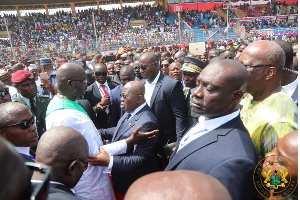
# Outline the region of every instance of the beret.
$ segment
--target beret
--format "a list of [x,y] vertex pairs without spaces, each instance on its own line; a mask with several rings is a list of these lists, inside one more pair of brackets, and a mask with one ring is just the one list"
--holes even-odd
[[14,83],[20,83],[28,79],[34,79],[34,74],[29,71],[25,70],[19,70],[13,74],[11,80]]
[[184,59],[184,63],[181,69],[182,71],[195,73],[199,73],[205,68],[207,64],[203,62],[202,61],[192,57],[185,57]]

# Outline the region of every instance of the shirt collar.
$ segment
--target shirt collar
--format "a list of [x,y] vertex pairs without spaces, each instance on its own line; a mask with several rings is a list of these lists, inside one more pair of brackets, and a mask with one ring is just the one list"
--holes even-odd
[[30,152],[30,147],[15,147],[15,148],[17,151],[18,152],[22,154],[29,155],[30,155],[29,150]]
[[106,80],[104,84],[100,84],[100,83],[96,81],[96,85],[97,83],[98,88],[100,88],[100,85],[105,85],[105,87],[108,87],[108,84]]
[[[19,93],[21,98],[25,101],[27,105],[30,105],[30,99],[27,98],[23,96]],[[36,103],[36,96],[33,98]]]
[[143,103],[143,104],[138,107],[132,112],[131,113],[130,112],[131,116],[130,118],[140,111],[146,104],[146,102]]
[[238,116],[240,112],[240,109],[238,109],[238,110],[230,114],[220,117],[212,119],[207,120],[206,121],[204,116],[200,116],[198,120],[199,125],[204,129],[206,128],[208,132],[215,129],[229,121]]
[[157,75],[153,81],[152,83],[148,83],[150,82],[146,79],[145,83],[151,85],[151,84],[155,84],[159,81],[158,80],[161,73],[160,72],[160,70]]

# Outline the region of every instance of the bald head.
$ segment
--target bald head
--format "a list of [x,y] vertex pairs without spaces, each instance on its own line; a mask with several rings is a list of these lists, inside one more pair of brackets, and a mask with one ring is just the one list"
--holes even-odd
[[129,82],[123,87],[131,91],[132,93],[144,96],[145,92],[145,88],[143,83],[140,81],[131,81]]
[[184,199],[191,200],[210,200],[214,199],[231,200],[230,194],[226,189],[219,181],[212,177],[203,173],[194,171],[190,171],[178,170],[179,171],[161,172],[152,173],[142,177],[136,181],[132,184],[127,192],[124,200],[153,200],[151,199],[160,200],[180,200]]
[[15,123],[17,123],[19,116],[20,118],[20,113],[29,112],[29,111],[28,107],[23,104],[15,102],[8,102],[6,103],[0,104],[0,111],[1,109],[0,118],[0,127],[2,127]]
[[94,73],[95,71],[99,71],[103,69],[105,69],[105,72],[107,70],[107,66],[103,63],[98,63],[94,65],[93,69]]
[[154,62],[158,61],[158,57],[155,53],[151,52],[146,52],[141,55],[139,60],[143,60],[146,59],[150,62]]
[[[36,161],[52,167],[51,176],[53,181],[56,181],[64,184],[71,188],[75,186],[79,180],[84,170],[83,162],[87,163],[88,153],[88,146],[87,142],[82,134],[70,127],[59,126],[51,129],[45,132],[42,136],[38,144],[36,154]],[[74,164],[75,169],[66,168],[66,166]]]
[[145,91],[144,84],[140,81],[131,81],[124,85],[123,89],[122,90],[122,94],[121,103],[120,107],[126,112],[132,112],[138,107],[144,103],[145,103],[145,99],[144,97]]
[[72,100],[80,99],[81,98],[86,87],[86,75],[84,69],[78,65],[73,63],[64,63],[57,71],[56,77],[57,79],[57,87],[58,93],[59,93],[67,97]]

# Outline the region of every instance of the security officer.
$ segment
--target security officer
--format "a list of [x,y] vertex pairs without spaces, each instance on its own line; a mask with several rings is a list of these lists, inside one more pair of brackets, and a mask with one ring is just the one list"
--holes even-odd
[[35,80],[34,74],[29,71],[25,70],[20,70],[16,72],[12,76],[11,80],[14,84],[14,87],[17,89],[18,93],[17,97],[12,101],[17,102],[18,102],[23,104],[27,106],[30,110],[32,114],[36,117],[36,123],[38,134],[40,137],[46,130],[45,119],[47,107],[51,99],[49,97],[37,93],[37,86]]

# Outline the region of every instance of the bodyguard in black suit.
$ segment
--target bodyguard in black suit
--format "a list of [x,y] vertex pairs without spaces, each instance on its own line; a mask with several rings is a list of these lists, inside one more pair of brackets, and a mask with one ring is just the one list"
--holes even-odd
[[[165,75],[160,72],[158,62],[158,58],[155,54],[151,52],[146,53],[142,54],[139,60],[140,67],[140,71],[142,75],[145,80],[145,96],[147,103],[154,113],[157,118],[159,124],[160,136],[159,142],[161,147],[169,143],[179,141],[188,128],[188,122],[187,105],[186,105],[182,89],[182,86],[180,82],[169,77]],[[162,151],[157,153],[162,154]]]
[[243,95],[246,88],[249,75],[245,67],[236,61],[228,60],[222,60],[213,62],[205,68],[197,78],[197,87],[193,93],[192,107],[195,112],[200,115],[198,122],[186,133],[176,148],[170,159],[169,163],[165,170],[194,170],[206,173],[218,179],[227,189],[234,200],[250,199],[254,193],[254,188],[252,176],[257,163],[256,151],[248,132],[241,121],[239,113],[239,102]]
[[[107,128],[108,126],[109,112],[110,114],[109,108],[110,110],[109,106],[110,90],[117,86],[119,84],[107,80],[107,69],[104,63],[98,63],[94,65],[93,76],[94,76],[96,81],[92,84],[86,89],[84,98],[87,99],[95,112],[96,118],[97,119],[93,120],[94,124],[97,125],[96,128]],[[94,121],[97,120],[97,122]]]
[[[138,81],[133,81],[128,83],[124,86],[122,91],[121,108],[126,112],[119,121],[116,127],[107,129],[100,129],[99,131],[103,139],[112,139],[112,143],[120,140],[128,138],[137,127],[142,126],[141,132],[149,132],[158,129],[158,124],[156,118],[146,103],[144,97],[144,86],[142,82]],[[111,169],[113,184],[117,191],[123,194],[125,194],[130,185],[137,179],[142,176],[155,171],[158,171],[158,165],[155,154],[155,148],[158,138],[154,138],[149,140],[141,142],[131,148],[128,148],[124,154],[116,156],[106,157],[107,162],[100,165],[107,166]],[[104,154],[102,150],[99,155]],[[104,145],[102,149],[106,149]]]

